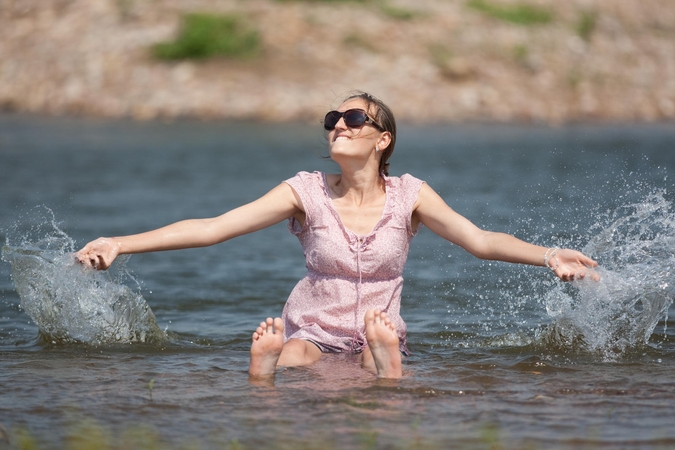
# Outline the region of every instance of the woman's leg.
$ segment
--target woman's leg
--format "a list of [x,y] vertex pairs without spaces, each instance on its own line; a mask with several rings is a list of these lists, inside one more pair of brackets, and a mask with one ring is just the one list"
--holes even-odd
[[373,371],[381,378],[390,378],[397,379],[402,377],[402,360],[399,348],[399,339],[395,326],[391,321],[385,312],[378,310],[368,310],[365,315],[364,320],[366,328],[366,337],[368,344],[362,355],[362,366],[367,370]]
[[321,358],[322,354],[321,350],[314,344],[312,342],[300,339],[289,339],[284,345],[281,354],[277,363],[278,366],[284,366],[288,367],[309,365],[317,361]]
[[291,339],[284,345],[283,340],[284,323],[280,318],[267,318],[256,330],[252,335],[251,356],[249,370],[249,374],[253,376],[268,376],[275,373],[277,365],[290,366],[299,366],[311,364],[321,358],[321,350],[311,342],[298,339]]

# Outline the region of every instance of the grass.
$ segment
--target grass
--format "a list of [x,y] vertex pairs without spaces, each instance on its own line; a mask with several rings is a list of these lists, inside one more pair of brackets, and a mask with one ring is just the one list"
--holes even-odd
[[[243,443],[236,437],[224,434],[200,436],[187,436],[183,439],[171,440],[162,435],[161,431],[151,426],[140,424],[121,429],[115,429],[89,418],[80,417],[66,425],[63,436],[59,439],[52,435],[40,438],[23,426],[16,427],[10,430],[6,442],[0,441],[0,449],[6,443],[8,448],[15,450],[39,450],[47,448],[61,448],[65,450],[198,450],[216,448],[224,450],[247,450],[259,447],[255,442]],[[386,436],[381,429],[375,429],[367,421],[357,428],[339,436],[335,436],[318,431],[312,438],[286,436],[278,442],[269,442],[266,448],[273,450],[305,450],[313,449],[330,450],[347,447],[356,450],[368,450],[380,448],[387,448],[393,450],[423,449],[438,450],[448,447],[436,439],[432,439],[420,433],[420,418],[415,418],[410,427],[410,436],[385,446]],[[459,450],[474,448],[497,450],[509,448],[502,442],[497,425],[486,424],[477,430],[476,441],[460,443],[452,448]],[[360,402],[348,397],[343,403],[361,409],[372,409],[372,402]],[[377,410],[384,406],[377,405]]]
[[394,6],[384,2],[380,2],[379,5],[380,10],[384,15],[388,17],[396,20],[407,21],[413,19],[418,15],[412,11],[407,9]]
[[120,18],[123,20],[125,20],[129,18],[134,5],[134,0],[116,0],[116,4]]
[[350,406],[361,409],[377,409],[382,407],[382,404],[372,401],[367,401],[363,402],[359,401],[351,396],[346,398],[340,399],[338,401]]
[[344,3],[348,2],[353,3],[366,3],[370,0],[277,0],[277,2],[282,2],[286,3],[295,2],[321,3]]
[[523,44],[519,44],[514,47],[513,52],[514,57],[517,63],[524,66],[527,66],[527,61],[529,54],[529,50],[527,46]]
[[442,44],[434,44],[429,47],[429,53],[431,61],[440,71],[441,74],[445,77],[455,81],[460,81],[472,78],[475,74],[474,68],[461,57],[456,57],[449,48]]
[[256,56],[260,51],[261,45],[258,31],[250,27],[243,18],[237,15],[198,14],[184,15],[180,34],[174,41],[156,44],[152,49],[152,53],[156,58],[165,60],[202,59],[216,57],[224,57],[241,59]]
[[467,6],[472,9],[476,10],[489,16],[503,21],[526,26],[550,23],[553,19],[553,15],[549,10],[523,3],[519,3],[510,5],[500,5],[484,0],[469,0]]
[[442,69],[446,68],[453,55],[451,51],[446,47],[440,44],[434,44],[429,47],[429,51],[433,64]]
[[352,3],[371,4],[376,3],[382,13],[389,18],[404,21],[410,20],[418,16],[416,12],[389,4],[386,0],[275,0],[278,2],[286,3],[295,2],[318,3]]
[[[60,447],[66,450],[125,450],[129,449],[140,450],[199,450],[205,447],[205,443],[195,438],[189,438],[179,443],[171,443],[162,438],[159,432],[153,428],[141,425],[134,426],[117,432],[92,420],[82,418],[80,421],[71,425],[67,430]],[[20,427],[13,430],[8,441],[9,448],[20,450],[39,450],[45,448],[54,448],[54,440],[50,437],[47,445],[24,428]],[[218,447],[224,450],[239,450],[244,449],[236,438],[220,441]],[[4,448],[1,443],[0,448]]]
[[343,38],[343,44],[348,47],[355,47],[363,49],[368,51],[372,53],[377,53],[377,48],[366,38],[358,34],[351,33]]
[[578,35],[584,40],[588,42],[590,39],[596,27],[597,19],[597,14],[592,12],[582,12],[580,16],[576,25],[576,30]]
[[583,79],[583,77],[581,73],[578,68],[574,67],[570,69],[567,75],[567,81],[568,85],[572,88],[576,88],[580,84]]

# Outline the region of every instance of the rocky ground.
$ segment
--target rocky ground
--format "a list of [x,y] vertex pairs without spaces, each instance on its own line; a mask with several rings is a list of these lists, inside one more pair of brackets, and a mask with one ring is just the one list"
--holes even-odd
[[[32,113],[131,117],[141,119],[185,117],[280,120],[317,120],[348,91],[361,88],[380,97],[392,106],[399,120],[411,122],[512,121],[559,123],[574,121],[650,121],[675,119],[675,4],[670,0],[525,0],[519,1],[491,0],[491,4],[512,6],[524,2],[550,11],[552,20],[543,24],[520,25],[496,18],[471,6],[469,0],[292,1],[266,0],[1,0],[0,5],[0,109]],[[237,13],[259,32],[263,49],[256,58],[242,60],[219,58],[202,61],[163,62],[153,58],[150,49],[155,43],[173,39],[179,31],[182,15],[188,12]]]

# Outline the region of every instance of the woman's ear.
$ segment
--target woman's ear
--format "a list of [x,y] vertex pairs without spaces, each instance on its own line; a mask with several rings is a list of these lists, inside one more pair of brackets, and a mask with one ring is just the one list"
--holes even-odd
[[387,131],[386,131],[381,134],[381,135],[376,144],[380,151],[383,151],[387,149],[391,142],[391,133]]

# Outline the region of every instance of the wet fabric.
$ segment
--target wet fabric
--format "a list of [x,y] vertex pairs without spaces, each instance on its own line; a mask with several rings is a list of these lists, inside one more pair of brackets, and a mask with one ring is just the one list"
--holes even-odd
[[367,346],[363,318],[367,310],[376,308],[387,312],[397,329],[402,353],[406,353],[406,325],[400,316],[401,292],[403,284],[403,272],[411,239],[416,233],[411,224],[412,210],[423,181],[406,174],[400,177],[385,177],[386,200],[381,218],[369,234],[358,235],[344,226],[330,196],[325,174],[301,172],[286,182],[295,190],[302,202],[306,217],[303,226],[294,218],[289,219],[288,230],[297,236],[303,248],[308,272],[298,283],[290,294],[282,315],[285,325],[285,340],[296,338],[308,340],[316,344],[324,352],[362,351]]

